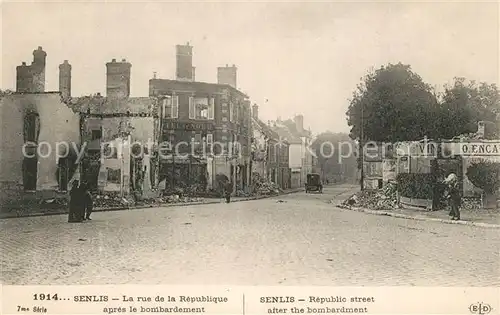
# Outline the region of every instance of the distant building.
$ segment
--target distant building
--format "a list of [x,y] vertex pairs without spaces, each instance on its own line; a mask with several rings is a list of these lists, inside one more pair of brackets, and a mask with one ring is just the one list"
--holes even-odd
[[312,134],[310,130],[305,130],[304,128],[302,115],[295,116],[293,121],[289,120],[283,121],[279,119],[273,122],[271,127],[281,138],[286,140],[289,144],[289,166],[291,170],[291,180],[290,187],[292,188],[303,187],[306,182],[307,174],[312,173],[313,171],[313,160],[314,154],[312,148],[310,147],[312,139]]
[[289,144],[287,140],[283,139],[269,126],[260,120],[258,114],[258,105],[254,104],[252,110],[252,118],[254,141],[252,148],[253,163],[253,167],[252,171],[276,184],[282,189],[286,189],[290,188],[291,180],[291,175],[289,165]]

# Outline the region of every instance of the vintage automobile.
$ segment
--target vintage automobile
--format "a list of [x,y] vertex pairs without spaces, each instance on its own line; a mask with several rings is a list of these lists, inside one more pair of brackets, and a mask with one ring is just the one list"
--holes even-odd
[[320,193],[322,193],[323,186],[322,184],[320,175],[315,173],[310,173],[312,174],[307,174],[307,180],[305,186],[306,193],[308,193],[312,191],[316,191]]

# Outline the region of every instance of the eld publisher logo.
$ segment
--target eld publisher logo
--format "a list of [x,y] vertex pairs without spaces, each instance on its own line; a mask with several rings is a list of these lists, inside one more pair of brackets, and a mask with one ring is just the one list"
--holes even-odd
[[483,315],[488,314],[490,313],[492,309],[490,305],[489,304],[481,303],[477,303],[475,304],[471,304],[469,307],[469,309],[472,314]]

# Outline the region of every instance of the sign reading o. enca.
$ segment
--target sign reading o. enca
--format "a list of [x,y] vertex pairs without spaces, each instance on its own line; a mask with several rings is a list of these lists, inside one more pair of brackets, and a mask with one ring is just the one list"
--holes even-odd
[[500,141],[498,142],[478,142],[460,143],[460,155],[469,156],[500,156]]

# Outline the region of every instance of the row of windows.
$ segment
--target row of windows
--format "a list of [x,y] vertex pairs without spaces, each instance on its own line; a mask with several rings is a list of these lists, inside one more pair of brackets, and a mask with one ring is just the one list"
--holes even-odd
[[[214,120],[215,100],[214,98],[193,97],[189,97],[189,119],[204,120]],[[175,95],[170,97],[164,98],[162,102],[162,118],[179,118],[179,96]]]
[[[215,98],[201,97],[189,97],[189,119],[198,120],[213,120],[215,115]],[[167,97],[162,100],[162,118],[179,118],[179,95],[172,95],[174,96]],[[229,122],[235,122],[239,119],[241,114],[240,111],[241,109],[232,102],[229,102],[228,109],[223,109],[223,113],[229,113],[227,115]],[[222,120],[228,120],[224,119],[225,115]]]
[[278,158],[278,154],[281,162],[287,162],[289,157],[288,156],[288,150],[287,148],[283,148],[280,150],[276,148],[272,145],[271,145],[269,146],[268,147],[268,151],[267,153],[270,160],[270,162],[277,162]]

